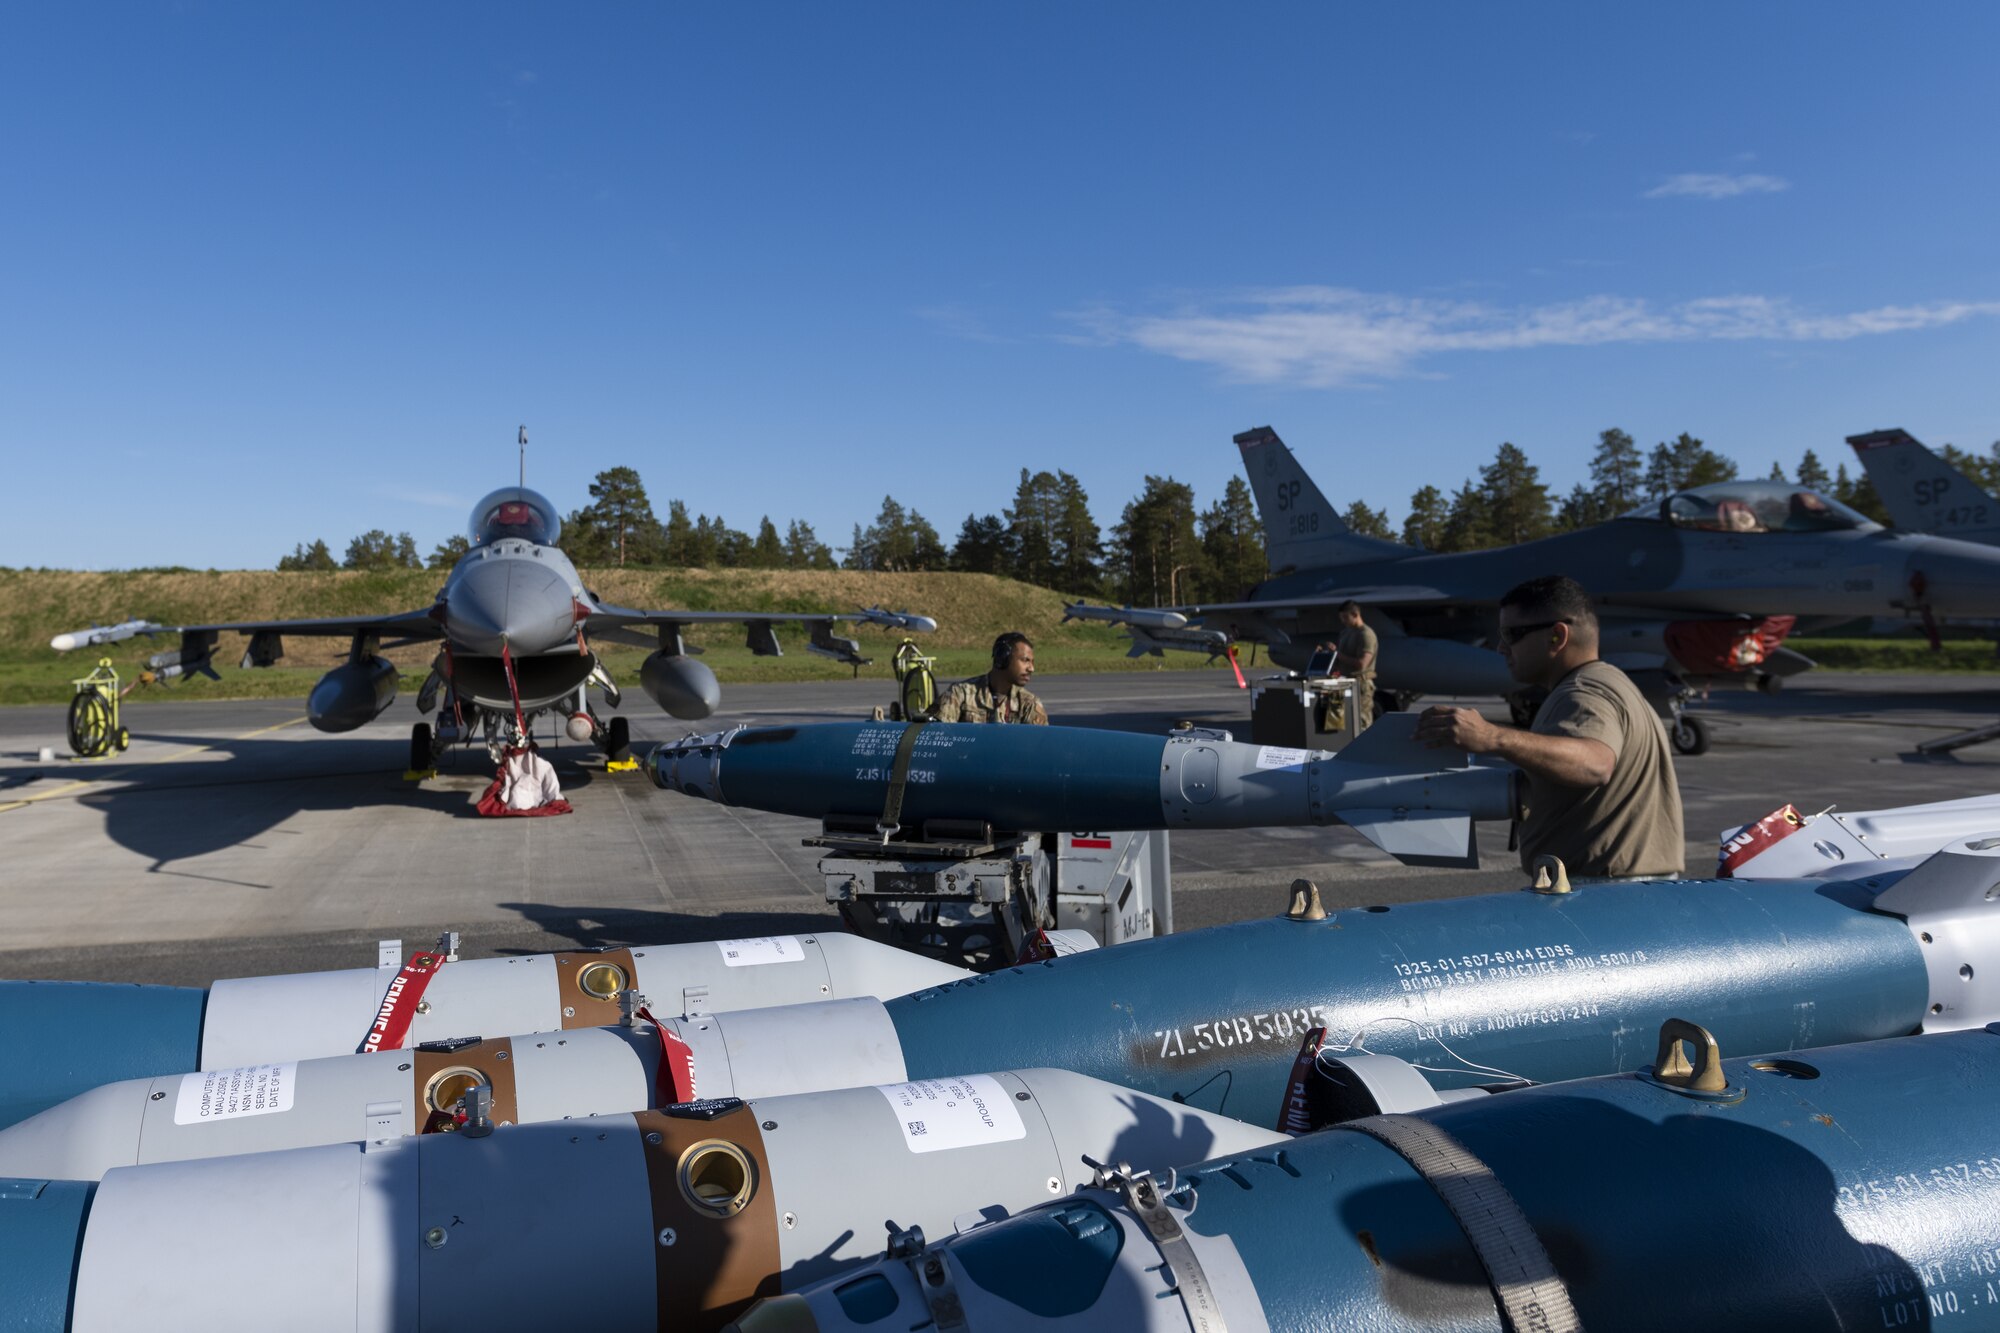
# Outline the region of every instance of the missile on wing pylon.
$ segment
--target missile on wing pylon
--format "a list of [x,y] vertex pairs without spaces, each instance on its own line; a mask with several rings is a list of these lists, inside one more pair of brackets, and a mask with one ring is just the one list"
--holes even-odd
[[715,1329],[759,1296],[792,1289],[871,1260],[882,1252],[885,1219],[938,1236],[973,1210],[1015,1211],[1073,1191],[1092,1179],[1084,1159],[1113,1156],[1159,1170],[1284,1142],[1283,1135],[1057,1070],[1020,1070],[762,1099],[700,1102],[629,1115],[427,1137],[388,1152],[383,1140],[111,1171],[81,1214],[52,1205],[41,1218],[0,1198],[0,1249],[67,1232],[67,1242],[8,1254],[15,1281],[48,1292],[51,1327],[62,1328],[67,1292],[75,1330],[122,1328],[198,1311],[203,1329],[267,1329],[274,1301],[292,1311],[288,1325],[355,1330],[558,1328],[572,1322],[581,1300],[596,1328]]
[[55,651],[64,652],[80,648],[100,646],[125,640],[143,633],[151,633],[161,628],[157,623],[143,619],[133,619],[115,625],[59,634],[51,638],[50,645]]
[[[506,1035],[595,1028],[620,1021],[619,992],[640,988],[665,1012],[701,1013],[867,995],[888,998],[967,975],[962,969],[839,932],[459,960],[455,933],[404,963],[399,942],[385,941],[378,967],[221,980],[207,990],[72,982],[0,981],[0,1126],[6,1126],[101,1085],[123,1080],[349,1055],[370,1042],[387,1051],[472,1034]],[[408,1025],[391,1041],[375,1030],[387,1014]]]
[[881,627],[899,629],[910,632],[929,633],[937,631],[937,621],[933,618],[913,613],[906,610],[892,612],[878,606],[871,606],[861,610],[855,617],[858,623],[873,624]]
[[1522,1090],[1405,1115],[1371,1117],[1293,1140],[1281,1149],[1224,1155],[1171,1177],[1108,1169],[1099,1187],[878,1260],[876,1265],[758,1305],[731,1327],[746,1333],[840,1333],[944,1325],[977,1333],[1030,1327],[1074,1333],[1183,1330],[1611,1330],[1924,1328],[2000,1330],[1990,1257],[2000,1245],[2000,1181],[1986,1128],[2000,1088],[2000,1034],[1977,1031],[1799,1051],[1793,1058],[1716,1060],[1717,1078],[1622,1076]]
[[1516,771],[1510,767],[1468,764],[1460,751],[1431,749],[1412,740],[1416,715],[1398,714],[1381,720],[1337,755],[1240,743],[1201,730],[1158,736],[1070,727],[985,727],[914,723],[832,723],[737,729],[660,745],[645,762],[657,785],[712,801],[804,817],[883,816],[892,784],[901,786],[900,825],[915,829],[932,820],[976,820],[1008,830],[1227,828],[1348,824],[1407,865],[1477,867],[1474,820],[1511,820],[1517,812]]
[[1063,624],[1073,620],[1095,621],[1118,625],[1138,626],[1147,629],[1172,630],[1185,628],[1189,622],[1187,616],[1179,612],[1160,608],[1146,608],[1095,606],[1080,601],[1076,603],[1066,603],[1064,607]]
[[[2000,849],[1976,850],[1977,839],[1910,870],[1847,883],[1714,880],[1588,885],[1563,893],[1530,891],[1248,922],[1141,941],[956,981],[885,1002],[866,998],[664,1019],[659,1025],[586,1030],[306,1062],[277,1071],[236,1070],[132,1081],[94,1090],[0,1133],[0,1173],[56,1176],[114,1165],[337,1141],[355,1135],[372,1107],[395,1104],[394,1131],[415,1132],[450,1105],[449,1069],[507,1096],[515,1122],[627,1111],[701,1097],[755,1097],[957,1075],[972,1044],[990,1068],[1060,1068],[1253,1123],[1275,1123],[1302,1034],[1324,1027],[1333,1046],[1395,1056],[1423,1068],[1442,1091],[1558,1080],[1634,1069],[1651,1054],[1633,1037],[1680,1013],[1697,1012],[1743,1052],[1779,1053],[1825,1042],[1861,1041],[2000,1021],[2000,903]],[[288,1112],[209,1120],[176,1109],[217,1088],[276,1078],[290,1080]]]

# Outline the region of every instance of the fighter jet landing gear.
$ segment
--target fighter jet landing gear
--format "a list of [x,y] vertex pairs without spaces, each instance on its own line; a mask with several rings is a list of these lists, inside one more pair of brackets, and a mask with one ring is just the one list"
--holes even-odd
[[629,719],[621,715],[614,715],[602,729],[602,742],[608,771],[635,771],[638,767],[638,761],[631,755]]
[[1671,745],[1678,754],[1696,756],[1707,752],[1712,740],[1706,724],[1701,718],[1686,715],[1677,704],[1668,725],[1668,733]]

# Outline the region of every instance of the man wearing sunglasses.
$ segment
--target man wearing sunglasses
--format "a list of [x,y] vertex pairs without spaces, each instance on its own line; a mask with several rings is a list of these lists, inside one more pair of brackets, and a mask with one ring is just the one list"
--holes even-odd
[[1664,729],[1637,687],[1620,670],[1598,659],[1598,622],[1583,587],[1567,576],[1546,576],[1514,587],[1499,602],[1499,646],[1516,680],[1550,692],[1527,731],[1494,724],[1473,709],[1436,706],[1423,712],[1416,733],[1419,740],[1499,758],[1521,769],[1526,778],[1525,813],[1518,840],[1524,868],[1543,853],[1559,856],[1572,876],[1588,878],[1642,878],[1680,875],[1685,863],[1682,807]]

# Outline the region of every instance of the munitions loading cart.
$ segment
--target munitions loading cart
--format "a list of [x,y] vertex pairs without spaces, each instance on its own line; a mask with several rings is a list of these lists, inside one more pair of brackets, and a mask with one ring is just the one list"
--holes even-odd
[[1172,932],[1171,875],[1166,831],[1054,833],[1008,832],[977,821],[929,820],[917,831],[884,833],[866,818],[823,820],[821,836],[804,841],[827,852],[819,864],[828,897],[850,929],[867,938],[980,970],[993,970],[1037,957],[1049,931],[1078,929],[1102,946]]
[[124,751],[130,747],[130,732],[122,723],[120,712],[121,691],[119,679],[110,658],[101,658],[90,674],[72,681],[75,691],[67,715],[67,739],[71,749],[80,758],[92,759],[107,757],[113,750]]

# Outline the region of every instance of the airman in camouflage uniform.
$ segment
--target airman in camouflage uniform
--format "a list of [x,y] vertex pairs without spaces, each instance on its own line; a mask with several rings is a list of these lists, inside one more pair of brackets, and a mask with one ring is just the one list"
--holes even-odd
[[1011,632],[1001,635],[993,644],[991,670],[984,675],[955,683],[945,691],[934,709],[935,720],[942,722],[986,723],[991,722],[1049,725],[1048,715],[1040,700],[1024,687],[1034,674],[1033,646],[1023,633]]

